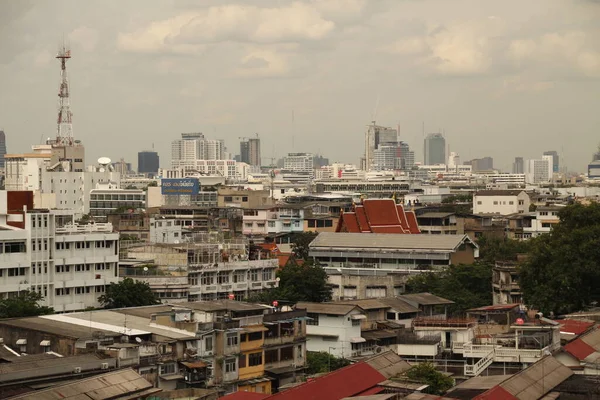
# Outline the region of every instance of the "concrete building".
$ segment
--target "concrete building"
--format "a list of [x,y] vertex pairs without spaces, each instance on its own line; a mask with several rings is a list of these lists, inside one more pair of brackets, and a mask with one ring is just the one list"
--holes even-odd
[[244,209],[243,218],[243,234],[249,236],[260,236],[277,235],[299,233],[304,231],[304,211],[301,207],[297,207],[289,205],[277,205],[273,206],[266,206],[258,208],[248,209]]
[[478,159],[474,159],[465,163],[465,164],[470,165],[471,165],[472,169],[473,172],[488,171],[490,171],[494,169],[493,162],[493,158],[488,156],[489,157],[485,157]]
[[248,209],[260,207],[272,204],[273,200],[269,190],[251,190],[234,187],[219,187],[218,192],[218,207],[235,207]]
[[559,156],[557,151],[546,151],[542,154],[545,156],[551,156],[552,158],[552,172],[557,174],[560,170],[559,160]]
[[288,153],[288,155],[284,157],[283,169],[288,172],[300,174],[305,175],[310,177],[314,177],[314,158],[313,154],[309,153]]
[[22,290],[36,291],[44,297],[43,305],[52,307],[58,312],[78,310],[100,306],[97,299],[104,291],[106,285],[118,282],[118,260],[119,234],[112,232],[112,224],[77,225],[72,222],[74,218],[72,213],[33,209],[33,195],[26,199],[15,197],[12,192],[0,191],[0,218],[2,229],[0,236],[1,255],[0,260],[0,297],[16,296]]
[[524,174],[524,161],[523,157],[515,157],[512,168],[512,173],[515,174]]
[[427,165],[446,164],[446,141],[441,133],[430,133],[424,140],[424,164]]
[[365,135],[365,164],[363,168],[366,171],[370,171],[374,169],[375,161],[375,157],[374,153],[380,146],[387,145],[395,145],[398,141],[398,130],[389,127],[379,126],[374,123],[370,125],[367,125]]
[[0,168],[4,169],[5,165],[5,158],[4,158],[7,152],[6,145],[6,136],[4,131],[0,129]]
[[92,189],[90,192],[89,214],[95,219],[100,220],[106,220],[108,215],[115,212],[120,209],[138,211],[146,209],[146,191],[138,189],[121,189],[109,184],[107,185],[98,185],[96,189]]
[[320,263],[326,270],[333,270],[349,268],[357,272],[364,270],[375,274],[393,272],[403,272],[407,273],[422,269],[436,269],[453,264],[472,264],[479,255],[479,248],[467,235],[426,235],[388,234],[373,233],[369,234],[355,233],[331,233],[325,232],[318,235],[309,246],[310,256]]
[[552,168],[553,157],[549,155],[544,155],[541,159],[537,159],[527,160],[525,167],[525,171],[527,183],[532,184],[549,183],[553,176]]
[[529,209],[531,202],[529,195],[523,190],[486,190],[476,192],[473,197],[473,214],[493,214],[506,215],[529,212]]
[[149,174],[153,176],[157,175],[160,166],[158,153],[154,151],[143,151],[138,153],[138,174]]
[[[172,162],[179,161],[206,160],[223,160],[228,159],[224,142],[223,140],[212,140],[206,139],[202,133],[182,133],[182,138],[172,142],[172,154],[171,158]],[[172,168],[177,168],[174,163]]]
[[172,160],[172,170],[162,170],[161,176],[166,178],[189,177],[197,175],[206,176],[214,176],[221,177],[228,179],[243,181],[247,180],[249,171],[247,163],[239,163],[233,160],[217,159],[219,160],[197,159],[187,159],[185,160]]
[[247,164],[251,166],[261,166],[261,157],[260,140],[257,136],[256,138],[248,138],[240,142],[240,161]]
[[492,270],[492,285],[493,305],[523,304],[523,295],[519,285],[518,264],[515,262],[503,262],[497,261]]

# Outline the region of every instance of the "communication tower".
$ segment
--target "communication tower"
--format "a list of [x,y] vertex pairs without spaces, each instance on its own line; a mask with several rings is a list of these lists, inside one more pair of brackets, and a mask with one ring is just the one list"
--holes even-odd
[[60,145],[73,146],[72,113],[70,107],[70,93],[66,65],[67,60],[71,59],[71,51],[63,44],[55,58],[60,60],[61,68],[61,80],[58,95],[59,99],[58,106],[57,131],[56,144]]

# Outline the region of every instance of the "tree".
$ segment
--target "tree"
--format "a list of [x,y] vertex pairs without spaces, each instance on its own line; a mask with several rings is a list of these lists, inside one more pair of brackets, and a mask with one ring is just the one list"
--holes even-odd
[[527,241],[519,241],[506,238],[497,238],[484,236],[478,239],[479,253],[480,253],[479,262],[487,263],[492,265],[497,261],[512,261],[516,260],[518,254],[526,254],[529,250],[531,244]]
[[468,309],[492,304],[492,292],[491,288],[492,270],[490,264],[480,263],[476,263],[472,265],[451,265],[442,271],[436,272],[437,271],[426,272],[410,277],[407,283],[407,292],[411,293],[428,292],[441,297],[446,298],[456,303],[448,307],[451,314],[462,314]]
[[410,380],[429,385],[425,392],[430,394],[441,395],[454,386],[453,379],[436,370],[435,366],[431,363],[421,363],[411,367],[406,373],[406,375]]
[[279,286],[258,294],[249,300],[270,303],[275,300],[285,300],[291,302],[305,301],[314,302],[325,302],[331,300],[332,290],[327,281],[327,275],[324,269],[310,260],[308,260],[300,265],[294,261],[290,262],[279,271],[277,275],[279,279]]
[[33,316],[53,314],[54,312],[53,308],[45,306],[40,306],[39,304],[43,299],[42,295],[34,291],[24,290],[19,292],[17,297],[9,298],[0,300],[0,318],[28,317]]
[[292,241],[292,251],[296,259],[308,260],[309,256],[309,245],[316,237],[319,234],[315,232],[302,232],[304,233],[299,233],[293,236]]
[[307,352],[307,366],[305,372],[309,375],[313,375],[333,371],[344,367],[350,365],[350,361],[346,359],[336,357],[327,352]]
[[112,283],[107,287],[105,294],[99,297],[98,300],[105,308],[120,308],[142,306],[152,305],[160,303],[155,294],[151,291],[149,284],[145,282],[134,280],[130,278],[126,278],[117,284]]
[[587,206],[576,204],[565,207],[559,213],[560,222],[554,226],[551,232],[531,240],[531,247],[528,258],[520,267],[519,281],[526,304],[545,313],[561,314],[581,310],[600,300],[600,230],[600,204],[593,203]]

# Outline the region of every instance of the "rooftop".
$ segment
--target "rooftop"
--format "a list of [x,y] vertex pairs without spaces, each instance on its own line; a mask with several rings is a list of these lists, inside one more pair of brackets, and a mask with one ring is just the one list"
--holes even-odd
[[353,233],[342,233],[322,232],[308,245],[312,249],[322,248],[375,249],[385,249],[407,251],[432,250],[445,251],[454,251],[461,245],[467,241],[473,243],[466,235],[417,235],[395,234],[391,233],[387,234],[373,233],[369,234]]
[[483,191],[479,191],[474,194],[476,196],[516,196],[525,191],[521,190],[481,190]]
[[517,307],[520,307],[520,305],[516,303],[515,304],[497,305],[493,305],[480,307],[467,310],[467,312],[495,312],[493,311],[505,312],[510,311]]
[[177,303],[177,307],[186,308],[190,308],[190,309],[208,312],[225,311],[243,312],[246,311],[261,311],[268,310],[270,307],[263,305],[231,300],[213,300],[211,301],[201,301],[193,302]]
[[347,304],[325,303],[300,302],[296,304],[296,308],[301,309],[306,309],[308,313],[322,314],[339,315],[345,315],[358,308],[353,304]]
[[437,296],[427,292],[422,293],[406,294],[399,296],[399,297],[410,302],[419,304],[420,305],[437,305],[450,304],[454,304],[454,302],[450,300]]

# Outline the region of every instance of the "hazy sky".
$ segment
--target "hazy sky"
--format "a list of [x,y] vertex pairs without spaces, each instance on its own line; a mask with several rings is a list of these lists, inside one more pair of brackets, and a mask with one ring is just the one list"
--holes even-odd
[[583,171],[600,139],[600,0],[320,0],[290,1],[92,0],[52,1],[0,0],[0,128],[6,131],[8,152],[28,151],[30,145],[56,133],[56,106],[60,66],[54,57],[64,35],[74,54],[69,62],[75,137],[84,141],[88,163],[102,155],[116,160],[122,157],[137,166],[137,151],[156,147],[163,166],[169,166],[170,142],[184,132],[202,131],[209,138],[224,138],[232,154],[239,152],[238,137],[261,134],[263,159],[293,151],[319,152],[333,160],[356,163],[364,151],[364,128],[374,117],[380,125],[401,125],[401,137],[415,149],[417,161],[422,159],[422,121],[428,133],[444,129],[452,151],[459,151],[462,160],[490,155],[497,167],[509,169],[514,156],[539,157],[544,150],[562,150],[569,169]]

